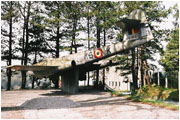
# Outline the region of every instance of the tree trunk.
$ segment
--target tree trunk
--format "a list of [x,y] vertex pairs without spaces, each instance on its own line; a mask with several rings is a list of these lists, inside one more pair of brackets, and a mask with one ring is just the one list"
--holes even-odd
[[[103,70],[103,80],[102,85],[103,83],[103,90],[105,86],[105,67]],[[104,46],[106,46],[106,30],[104,26],[104,32],[103,30],[104,34]],[[106,19],[104,15],[104,22],[106,22]]]
[[11,86],[11,78],[12,72],[10,68],[8,71],[7,69],[8,82],[7,86],[7,90],[10,90]]
[[88,51],[90,48],[90,38],[89,40],[90,36],[90,34],[89,30],[90,32],[89,28],[90,30],[90,25],[89,21],[90,21],[89,13],[88,11],[87,24],[88,30],[87,28],[88,36]]
[[98,16],[97,17],[96,22],[97,34],[97,48],[100,48],[100,28],[99,24],[100,22]]
[[105,67],[103,70],[103,84],[102,82],[103,86],[103,90],[105,86]]
[[142,91],[142,83],[141,70],[142,63],[141,60],[141,49],[142,48],[138,47],[138,74],[139,86]]
[[99,69],[97,69],[96,72],[96,82],[95,87],[98,87],[99,79]]
[[28,27],[30,14],[30,10],[31,2],[28,2],[28,8],[26,22],[26,37],[25,50],[25,56],[24,65],[27,65],[28,58],[28,54],[29,50],[28,51],[29,45],[29,31]]
[[73,41],[72,39],[71,46],[70,54],[72,54],[73,48]]
[[74,43],[73,43],[75,51],[76,54],[77,52],[76,39],[76,21],[77,23],[76,17],[73,24],[73,34],[72,39]]
[[148,85],[149,90],[151,87],[150,78],[148,72],[146,76],[146,77]]
[[178,91],[179,89],[179,71],[177,71],[178,80],[177,78],[178,82]]
[[[12,23],[13,25],[12,20],[12,14],[13,10],[12,5],[13,4],[11,0],[10,5],[10,12],[9,10],[10,14],[10,18],[9,29],[10,30],[9,35],[9,52],[8,65],[10,66],[12,63],[11,64],[12,60]],[[10,68],[7,72],[8,79],[7,90],[10,90],[11,86],[11,76],[12,72]]]
[[[24,21],[23,32],[22,45],[22,52],[21,65],[24,65],[25,61],[25,39],[26,25],[27,24],[26,21],[27,21],[25,16],[22,17],[24,17]],[[22,81],[21,85],[21,89],[24,89],[23,85],[24,87],[24,81],[26,81],[26,74],[24,72],[26,71],[21,71]],[[24,8],[24,16],[25,14],[25,6]],[[19,9],[20,9],[20,8],[19,7]]]
[[[56,58],[59,58],[59,52],[60,44],[59,46],[60,42],[60,39],[59,41],[60,36],[59,31],[60,27],[59,26],[59,20],[57,23],[57,31],[56,36],[57,34],[56,47]],[[60,17],[60,13],[58,13],[56,17],[59,19]],[[57,3],[58,11],[59,9],[59,5]]]
[[[24,65],[24,59],[25,55],[24,57],[25,47],[25,36],[26,24],[26,20],[25,16],[24,17],[24,21],[23,32],[22,45],[22,52],[21,65]],[[25,15],[25,6],[24,8],[24,15]]]
[[[98,16],[96,16],[97,18],[96,17],[96,22],[97,36],[97,48],[100,48],[100,28],[99,24],[100,22]],[[96,72],[96,84],[98,87],[99,75],[99,69],[97,69]]]
[[144,78],[146,83],[146,79],[147,81],[149,90],[151,87],[150,78],[148,73],[147,66],[147,61],[145,59],[143,63],[144,65],[144,75],[145,77]]
[[[90,36],[89,27],[90,29],[89,22],[90,18],[89,17],[89,7],[88,9],[88,14],[87,19],[87,23],[88,31],[87,29],[88,35],[88,51],[90,48],[90,39],[89,41]],[[88,72],[88,77],[87,86],[89,86],[89,85],[90,75],[89,77],[90,72]]]
[[56,47],[56,58],[59,58],[59,41],[60,43],[59,38],[59,25],[57,28],[57,34]]
[[[103,30],[104,36],[104,46],[106,46],[106,28],[104,26],[104,32]],[[104,24],[106,21],[106,19],[104,15]]]
[[146,86],[146,71],[145,64],[145,60],[143,63],[143,71],[144,69],[143,80],[144,86]]
[[22,80],[21,89],[25,89],[26,81],[26,71],[21,71],[22,76]]
[[34,77],[33,75],[32,85],[32,89],[34,89],[34,83],[36,79],[35,75]]
[[159,67],[158,70],[158,74],[157,72],[158,78],[158,86],[160,86],[160,78],[159,71]]
[[72,38],[71,47],[71,55],[73,52],[72,53],[73,47],[75,49],[75,53],[77,53],[77,48],[75,38],[76,40],[76,31],[77,23],[77,19],[76,15],[74,15],[73,20],[72,34]]
[[135,58],[136,60],[135,53],[135,48],[134,48],[131,50],[132,54],[132,74],[133,84],[134,90],[137,90],[137,80],[136,73],[136,69]]
[[[34,82],[36,81],[36,77],[34,76],[33,75],[32,85],[32,89],[34,89]],[[33,64],[36,64],[37,62],[37,52],[36,50],[35,52],[35,58]],[[36,49],[37,51],[37,46],[36,44]]]
[[[60,29],[59,25],[59,21],[57,24],[57,34],[56,47],[56,58],[59,58],[59,53],[60,43],[60,39],[59,41],[60,36],[59,29]],[[59,75],[55,75],[54,77],[55,81],[54,79],[55,88],[59,88]],[[57,16],[58,20],[60,17],[60,15],[59,17],[60,13],[59,12]],[[59,10],[59,5],[57,5],[57,6]]]
[[[28,4],[28,8],[26,22],[26,37],[25,50],[25,54],[24,65],[27,65],[28,57],[29,48],[28,50],[29,47],[29,31],[28,26],[29,22],[30,12],[31,1],[29,1]],[[25,89],[26,79],[26,71],[22,71],[22,84],[21,88],[24,89]]]
[[[56,58],[59,58],[59,41],[60,43],[59,38],[59,24],[58,22],[57,30],[57,34],[56,47]],[[55,88],[58,88],[59,87],[58,80],[59,82],[59,77],[60,76],[56,75],[54,77],[55,80],[54,85],[55,83]]]
[[166,72],[165,83],[165,88],[168,88],[168,79],[167,74]]

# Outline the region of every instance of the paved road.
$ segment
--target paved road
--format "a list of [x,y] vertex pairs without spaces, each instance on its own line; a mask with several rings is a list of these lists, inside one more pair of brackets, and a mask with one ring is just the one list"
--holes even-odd
[[123,97],[112,97],[111,94],[106,92],[92,91],[81,92],[76,95],[69,95],[64,93],[60,90],[20,90],[18,91],[1,91],[1,115],[2,119],[8,118],[9,119],[14,118],[18,119],[23,118],[35,118],[33,119],[42,118],[40,119],[47,118],[85,118],[89,119],[96,118],[103,119],[101,118],[110,119],[126,119],[124,118],[137,119],[179,119],[179,111],[174,111],[149,105],[138,103],[132,102],[129,100],[127,100]]

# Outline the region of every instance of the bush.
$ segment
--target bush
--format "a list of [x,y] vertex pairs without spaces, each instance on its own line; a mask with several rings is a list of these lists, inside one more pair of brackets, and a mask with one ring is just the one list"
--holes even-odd
[[139,96],[141,98],[145,98],[159,100],[168,100],[179,101],[179,91],[176,89],[170,89],[164,88],[160,86],[152,85],[152,87],[150,90],[147,86],[142,88],[142,91],[139,89],[137,92],[136,96]]
[[179,101],[179,90],[175,91],[174,91],[170,93],[168,99],[167,97],[168,100]]

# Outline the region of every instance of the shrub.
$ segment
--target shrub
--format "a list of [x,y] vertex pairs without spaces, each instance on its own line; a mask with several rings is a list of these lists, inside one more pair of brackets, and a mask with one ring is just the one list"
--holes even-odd
[[176,89],[170,89],[164,88],[160,86],[152,85],[152,88],[150,89],[146,86],[145,88],[144,86],[141,92],[140,88],[137,92],[136,96],[139,96],[141,98],[148,98],[158,100],[168,100],[179,101],[179,91]]

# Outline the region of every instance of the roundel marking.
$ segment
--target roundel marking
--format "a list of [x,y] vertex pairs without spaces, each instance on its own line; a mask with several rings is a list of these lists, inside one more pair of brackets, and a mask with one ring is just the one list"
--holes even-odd
[[97,58],[101,58],[103,54],[103,53],[102,49],[99,48],[95,50],[94,53],[94,57]]

